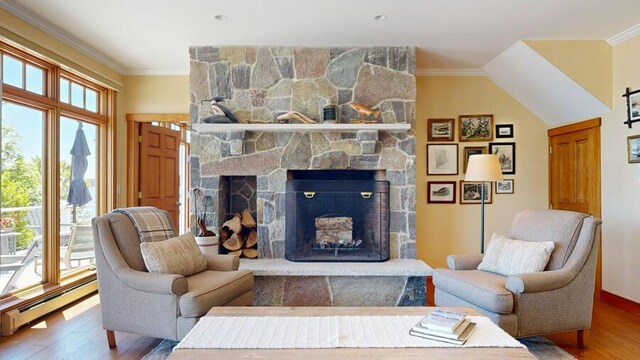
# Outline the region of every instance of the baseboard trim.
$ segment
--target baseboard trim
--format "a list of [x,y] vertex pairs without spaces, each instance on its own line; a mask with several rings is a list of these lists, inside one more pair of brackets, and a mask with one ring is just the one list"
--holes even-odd
[[635,302],[615,294],[613,294],[604,290],[601,290],[601,294],[600,298],[601,300],[619,308],[636,315],[640,316],[640,303]]

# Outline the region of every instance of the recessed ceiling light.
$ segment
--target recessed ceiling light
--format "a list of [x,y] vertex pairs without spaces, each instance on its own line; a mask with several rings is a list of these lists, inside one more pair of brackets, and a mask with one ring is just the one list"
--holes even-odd
[[378,15],[373,18],[377,21],[384,21],[388,18],[387,17],[386,15]]
[[221,15],[216,15],[215,14],[214,19],[219,20],[221,21],[226,20],[229,18],[225,15],[219,14]]

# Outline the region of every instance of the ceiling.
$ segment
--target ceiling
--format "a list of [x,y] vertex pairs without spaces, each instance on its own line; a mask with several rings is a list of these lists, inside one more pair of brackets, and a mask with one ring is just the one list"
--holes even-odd
[[[125,74],[188,74],[188,46],[195,45],[370,46],[379,45],[415,45],[418,49],[417,68],[423,71],[437,69],[479,69],[519,40],[534,39],[575,40],[606,40],[640,23],[640,0],[354,0],[181,0],[1,0],[0,6]],[[388,15],[386,22],[372,20],[378,14]],[[227,16],[227,21],[213,20],[218,13]]]

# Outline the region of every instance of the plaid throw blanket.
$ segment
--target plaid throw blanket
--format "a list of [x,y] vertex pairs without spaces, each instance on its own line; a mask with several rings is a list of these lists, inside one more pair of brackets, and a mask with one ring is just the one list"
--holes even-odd
[[165,240],[176,236],[174,232],[169,218],[166,213],[161,210],[154,207],[132,207],[126,208],[115,209],[114,212],[125,214],[132,220],[140,238],[141,242],[156,241]]

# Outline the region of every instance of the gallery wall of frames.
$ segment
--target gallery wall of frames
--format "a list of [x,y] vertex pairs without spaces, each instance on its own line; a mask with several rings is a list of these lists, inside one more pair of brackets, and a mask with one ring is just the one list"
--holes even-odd
[[[466,172],[469,157],[476,154],[494,154],[498,156],[504,179],[503,181],[485,183],[485,204],[492,204],[493,195],[513,194],[515,185],[514,178],[516,171],[516,144],[513,140],[514,136],[514,124],[495,123],[493,114],[480,114],[476,115],[460,115],[456,118],[428,118],[427,151],[427,202],[431,204],[468,204],[481,204],[481,182],[468,182],[463,180]],[[457,176],[461,178],[457,181],[439,181],[437,176]]]

